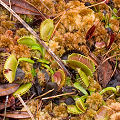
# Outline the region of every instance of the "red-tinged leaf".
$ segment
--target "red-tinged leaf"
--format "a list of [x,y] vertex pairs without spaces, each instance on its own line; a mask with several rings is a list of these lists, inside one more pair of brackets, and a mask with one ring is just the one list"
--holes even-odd
[[4,96],[9,95],[13,93],[19,88],[19,84],[2,84],[4,85],[0,85],[0,96]]
[[98,80],[100,84],[104,87],[107,85],[111,78],[111,76],[113,72],[113,71],[112,67],[108,61],[106,61],[106,62],[99,66],[97,72],[98,70]]
[[110,34],[110,41],[107,47],[109,49],[114,41],[115,39],[115,35],[112,31]]
[[59,90],[64,86],[65,82],[65,74],[63,70],[61,69],[59,69],[59,70],[55,72],[52,78],[54,83],[55,82],[58,84],[59,88]]
[[[30,116],[27,112],[23,111],[16,111],[12,112],[7,112],[5,116],[5,117],[17,119],[25,119],[30,118]],[[0,114],[0,116],[4,116],[4,114]]]
[[87,40],[91,39],[96,28],[96,27],[95,23],[88,31],[86,35],[86,40]]
[[[42,15],[43,16],[41,12],[40,12],[32,5],[24,0],[10,0],[11,8],[17,13],[21,14],[25,14],[38,15]],[[9,0],[1,0],[8,5],[9,5]]]

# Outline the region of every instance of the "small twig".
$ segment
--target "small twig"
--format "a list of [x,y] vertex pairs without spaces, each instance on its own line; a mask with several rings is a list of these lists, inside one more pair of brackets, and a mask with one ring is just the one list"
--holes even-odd
[[120,55],[120,54],[116,54],[116,55],[111,56],[105,59],[101,64],[105,63],[106,61],[110,59]]
[[40,100],[38,108],[38,110],[41,109],[42,105],[42,100]]
[[[54,20],[61,16],[62,14],[63,16],[64,11],[59,13],[52,19]],[[52,17],[51,15],[50,17]]]
[[107,1],[105,0],[104,1],[97,3],[86,7],[90,8],[98,5],[103,4]]
[[47,10],[52,14],[52,13],[48,7],[44,4],[43,0],[40,0],[40,1]]
[[107,55],[116,48],[118,47],[115,46],[114,48],[110,49],[103,55],[104,57],[105,59]]
[[112,12],[116,17],[118,17],[114,11],[113,11],[111,7],[107,5],[107,6]]
[[35,93],[25,102],[26,104],[34,97]]
[[55,60],[58,64],[65,72],[67,75],[71,77],[71,75],[67,69],[66,68],[64,64],[59,57],[57,57],[54,53],[46,44],[46,43],[39,38],[39,34],[38,36],[37,34],[24,20],[20,18],[20,16],[15,13],[12,9],[3,2],[0,0],[0,4],[4,7],[12,14],[13,14],[13,16],[17,18],[23,25],[32,35],[33,33],[33,35],[38,41],[48,52]]
[[41,98],[42,97],[53,91],[55,89],[51,89],[53,90],[50,90],[43,94],[34,98],[35,99]]
[[33,115],[26,104],[25,103],[19,94],[18,93],[17,97],[25,108],[28,113],[30,116],[32,120],[35,120]]
[[5,120],[6,115],[6,111],[8,100],[9,96],[7,94],[5,104],[4,114],[4,116],[3,120]]
[[102,61],[103,62],[98,65],[100,66],[97,66],[96,70],[103,64],[108,60],[115,57],[120,55],[120,54],[116,54],[118,55],[114,55],[109,57]]
[[55,98],[63,96],[75,94],[75,92],[70,92],[72,93],[68,93],[60,94],[55,96],[45,97],[47,98],[42,98],[42,100],[52,99]]

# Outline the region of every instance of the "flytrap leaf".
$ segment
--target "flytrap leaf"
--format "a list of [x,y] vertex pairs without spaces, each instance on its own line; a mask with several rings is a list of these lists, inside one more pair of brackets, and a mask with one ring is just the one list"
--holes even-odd
[[117,89],[113,87],[107,87],[103,89],[100,93],[101,95],[108,91],[113,91],[115,94],[117,91]]
[[19,84],[4,84],[0,85],[0,96],[4,96],[9,95],[13,93],[19,88]]
[[4,116],[9,118],[20,119],[25,119],[30,118],[30,114],[29,116],[28,112],[24,111],[15,111],[11,112],[7,112],[6,114],[0,114],[0,116]]
[[49,19],[47,19],[43,21],[40,26],[40,36],[42,40],[47,41],[49,40],[53,32],[54,28],[53,20]]
[[68,56],[68,60],[66,60],[66,62],[68,65],[69,66],[74,69],[78,68],[82,68],[80,69],[88,76],[93,76],[93,72],[95,72],[95,65],[94,64],[89,58],[82,55],[80,54],[74,53]]
[[89,86],[89,80],[85,73],[79,68],[80,69],[77,69],[78,72],[84,85],[87,87]]
[[77,98],[75,102],[77,107],[80,111],[84,113],[86,110],[85,104],[84,103],[81,98]]
[[13,54],[9,56],[4,65],[4,68],[3,73],[5,77],[9,82],[10,83],[12,83],[14,81],[17,67],[18,63],[17,60]]
[[58,84],[59,88],[59,90],[64,86],[66,77],[64,71],[62,69],[58,69],[60,70],[56,71],[52,77],[53,82],[56,82]]
[[68,113],[75,114],[81,114],[82,112],[74,105],[67,105],[67,109]]
[[24,36],[22,37],[16,41],[20,44],[26,45],[31,48],[31,49],[40,51],[43,57],[45,55],[45,51],[43,47],[37,43],[35,38],[31,36]]
[[17,91],[12,94],[14,95],[12,96],[17,97],[17,95],[23,96],[22,95],[26,93],[27,93],[32,86],[32,83],[30,82],[25,84],[24,84],[19,87]]
[[18,63],[22,61],[28,62],[32,64],[34,64],[34,61],[28,58],[19,58],[18,61]]
[[39,44],[37,43],[35,38],[31,36],[24,36],[22,37],[16,41],[20,44],[27,45],[29,47],[35,46],[39,46]]
[[76,89],[80,90],[83,94],[88,95],[87,91],[81,86],[79,82],[76,82],[73,84]]

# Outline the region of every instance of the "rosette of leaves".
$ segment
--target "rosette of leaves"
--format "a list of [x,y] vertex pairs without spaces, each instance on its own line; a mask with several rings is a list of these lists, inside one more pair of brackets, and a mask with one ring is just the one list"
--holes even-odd
[[74,53],[68,56],[68,60],[66,60],[66,62],[68,65],[69,66],[72,68],[76,70],[79,68],[82,70],[80,71],[82,71],[88,76],[93,76],[93,72],[95,72],[95,66],[93,62],[87,57],[80,54]]
[[54,73],[52,77],[52,81],[57,83],[59,88],[59,90],[64,86],[66,81],[66,77],[64,71],[61,69],[58,70]]
[[54,28],[53,20],[49,19],[47,19],[43,21],[40,26],[40,35],[41,39],[45,41],[49,41],[49,39],[50,39],[53,32]]
[[25,45],[32,49],[32,50],[36,50],[40,51],[40,52],[43,58],[45,54],[45,49],[39,44],[37,42],[35,38],[31,36],[24,36],[22,37],[16,41],[20,44]]

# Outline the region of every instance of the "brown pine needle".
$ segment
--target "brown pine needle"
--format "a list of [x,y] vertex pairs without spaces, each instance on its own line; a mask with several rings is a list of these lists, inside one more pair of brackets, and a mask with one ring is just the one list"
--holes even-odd
[[60,22],[63,18],[66,12],[65,10],[64,12],[57,24],[56,24],[52,34],[50,39],[52,39],[53,35],[54,35],[57,28]]
[[25,108],[28,113],[30,116],[32,120],[35,120],[33,115],[26,104],[25,103],[19,94],[17,94],[17,97]]
[[[55,16],[53,19],[54,20],[61,16],[61,14],[62,16],[64,12],[61,12],[56,15]],[[51,15],[51,17],[52,17],[52,16]]]
[[76,93],[74,92],[69,92],[71,93],[66,93],[57,95],[44,98],[41,99],[43,100],[51,99],[55,98],[68,95],[72,95]]
[[105,59],[107,55],[112,51],[118,47],[116,46],[114,47],[113,48],[108,50],[108,51],[103,55]]
[[103,4],[107,1],[105,0],[103,1],[98,3],[88,6],[88,8],[89,8],[99,5]]
[[43,94],[34,98],[35,99],[40,98],[46,95],[54,90],[53,88],[52,90],[50,90]]
[[106,61],[110,59],[120,55],[120,54],[116,54],[116,55],[111,56],[105,59],[101,64],[105,63]]
[[20,16],[15,13],[12,9],[3,2],[0,0],[0,4],[4,7],[12,14],[13,14],[13,16],[17,18],[23,25],[32,35],[33,33],[33,35],[38,41],[48,52],[54,59],[58,64],[64,71],[67,75],[71,77],[70,73],[69,72],[66,68],[64,64],[59,57],[57,57],[51,49],[47,46],[45,42],[41,40],[37,34],[24,20],[20,18]]
[[40,1],[47,10],[52,14],[51,10],[44,4],[43,0],[40,0]]

